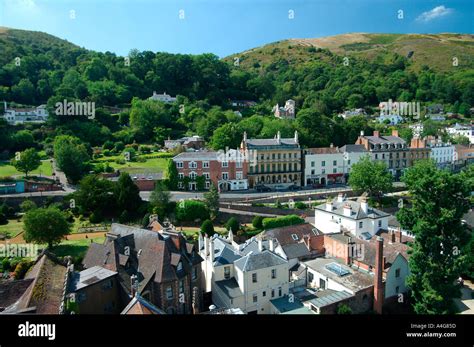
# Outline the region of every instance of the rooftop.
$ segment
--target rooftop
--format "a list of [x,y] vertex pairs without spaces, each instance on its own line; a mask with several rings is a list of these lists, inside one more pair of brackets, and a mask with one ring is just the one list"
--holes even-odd
[[280,298],[271,300],[271,304],[277,309],[280,314],[317,314],[307,307],[299,300],[295,298],[293,301],[289,300],[289,296],[286,295]]
[[282,265],[289,263],[281,257],[272,252],[265,250],[260,253],[254,253],[252,252],[234,262],[235,266],[243,271],[254,271],[260,269]]
[[[350,200],[345,199],[341,203],[336,197],[332,202],[332,211],[326,211],[326,203],[314,207],[318,210],[323,211],[330,213],[357,220],[362,219],[370,218],[374,219],[377,218],[388,217],[389,214],[378,209],[373,208],[369,206],[368,207],[367,213],[363,211],[361,206],[361,202]],[[344,206],[347,205],[351,207],[351,216],[344,216]]]
[[115,276],[117,272],[109,270],[100,266],[95,266],[90,268],[74,274],[72,280],[70,284],[70,291],[76,291],[97,283],[108,278]]

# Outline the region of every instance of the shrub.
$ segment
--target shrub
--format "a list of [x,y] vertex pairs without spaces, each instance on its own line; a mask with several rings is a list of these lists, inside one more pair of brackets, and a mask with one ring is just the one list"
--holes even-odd
[[123,224],[128,223],[130,220],[130,216],[129,214],[125,209],[119,217],[119,222]]
[[214,235],[215,233],[215,231],[212,222],[208,219],[204,221],[201,226],[201,233],[210,237]]
[[240,224],[238,220],[234,217],[232,217],[227,221],[226,226],[227,230],[232,230],[233,233],[237,233],[240,228]]
[[89,220],[90,222],[94,224],[100,223],[103,219],[103,217],[100,211],[95,211],[90,215]]
[[254,228],[258,229],[262,229],[263,227],[263,217],[261,216],[255,216],[252,221],[252,224]]
[[283,227],[293,225],[301,224],[305,222],[304,219],[303,219],[296,215],[288,215],[286,216],[279,217],[273,218],[264,218],[263,221],[263,228],[266,229],[270,229]]
[[304,203],[299,201],[297,202],[296,202],[294,206],[296,207],[294,208],[301,209],[306,209],[307,207],[308,206]]
[[338,305],[337,310],[337,314],[350,314],[352,313],[352,309],[346,304],[343,303],[343,304]]
[[1,263],[1,267],[3,272],[9,271],[11,268],[11,266],[9,258],[4,258]]
[[178,221],[199,221],[209,219],[209,212],[204,202],[195,200],[189,200],[178,203],[176,210],[176,217]]
[[19,262],[15,268],[14,274],[13,275],[16,280],[22,279],[30,267],[31,265],[31,263],[25,260],[23,260]]
[[4,215],[6,214],[0,213],[0,225],[4,225],[8,224],[8,220],[6,216]]
[[26,212],[32,209],[37,207],[36,203],[34,201],[30,200],[24,200],[20,205],[20,209],[21,207],[22,212]]

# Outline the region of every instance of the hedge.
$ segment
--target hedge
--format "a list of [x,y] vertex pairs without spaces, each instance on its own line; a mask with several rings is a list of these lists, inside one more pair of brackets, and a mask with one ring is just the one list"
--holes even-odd
[[305,223],[305,220],[296,215],[289,215],[280,217],[272,218],[264,218],[263,221],[263,228],[266,229],[270,229],[283,227],[287,226],[300,224]]

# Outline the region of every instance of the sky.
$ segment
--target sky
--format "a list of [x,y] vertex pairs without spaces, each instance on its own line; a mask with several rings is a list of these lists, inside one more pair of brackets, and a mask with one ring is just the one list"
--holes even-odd
[[0,25],[12,28],[46,32],[85,48],[103,52],[109,51],[124,56],[132,49],[194,54],[213,53],[222,57],[283,39],[296,38],[314,38],[353,32],[382,33],[438,33],[447,32],[474,34],[474,0],[443,0],[439,1],[423,0],[0,0]]

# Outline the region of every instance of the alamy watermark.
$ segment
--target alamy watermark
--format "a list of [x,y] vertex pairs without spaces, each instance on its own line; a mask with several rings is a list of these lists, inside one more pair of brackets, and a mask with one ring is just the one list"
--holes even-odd
[[420,103],[418,102],[394,102],[390,98],[388,102],[381,102],[379,105],[380,111],[380,115],[385,115],[414,116],[420,116],[421,112]]
[[246,162],[251,166],[256,166],[257,162],[257,152],[253,150],[241,150],[229,149],[227,146],[226,149],[218,151],[217,160],[222,163],[223,162],[227,162],[227,163],[231,162],[240,163],[242,164]]
[[67,99],[64,99],[63,102],[57,102],[55,105],[55,114],[62,116],[66,115],[71,116],[86,116],[90,119],[95,119],[95,102],[67,101]]
[[29,243],[21,244],[10,244],[0,244],[0,258],[8,257],[9,258],[19,257],[24,258],[36,258],[39,253],[39,246],[35,244],[27,244]]

